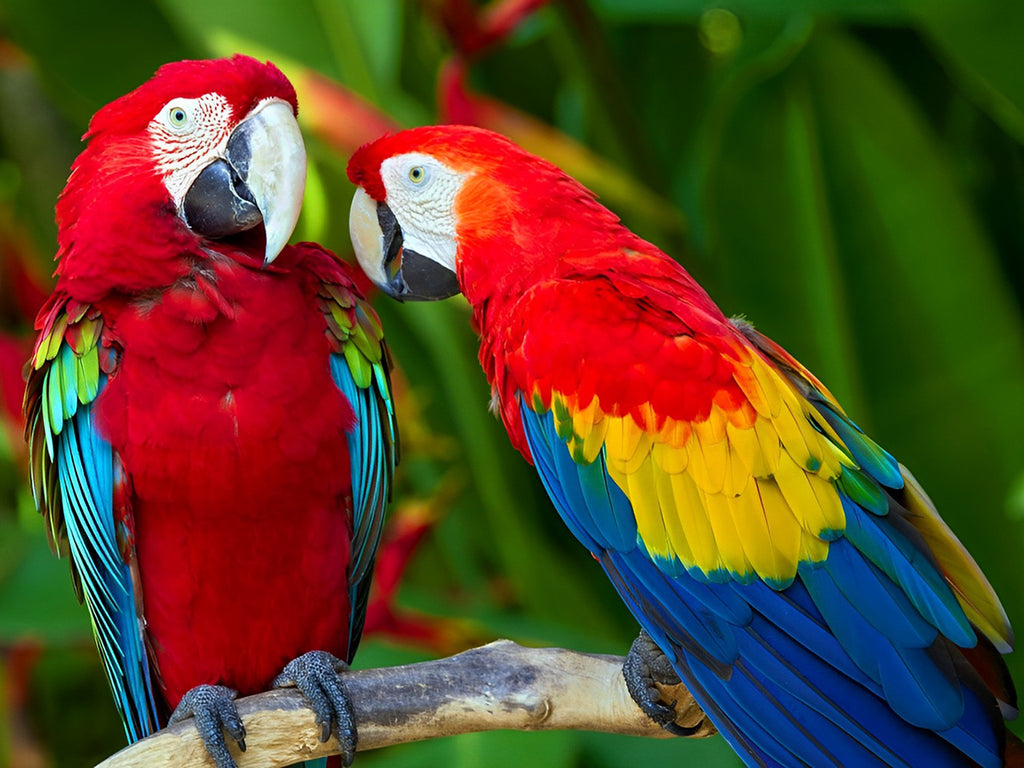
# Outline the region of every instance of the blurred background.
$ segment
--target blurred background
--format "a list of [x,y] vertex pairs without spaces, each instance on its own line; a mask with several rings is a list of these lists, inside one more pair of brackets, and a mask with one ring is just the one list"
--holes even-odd
[[[353,148],[390,128],[437,122],[475,123],[503,132],[582,179],[634,229],[680,259],[729,313],[743,314],[819,374],[861,426],[911,468],[991,579],[1018,627],[1024,626],[1021,568],[1024,503],[1024,68],[1024,4],[1003,0],[530,0],[294,0],[290,3],[192,0],[4,1],[0,5],[0,766],[86,766],[121,748],[124,738],[94,649],[85,609],[75,603],[65,564],[51,555],[27,489],[19,402],[34,313],[49,290],[55,239],[52,209],[91,113],[136,86],[165,61],[246,53],[276,61],[296,84],[311,163],[307,199],[296,237],[320,241],[348,260],[347,214],[352,192],[343,170]],[[563,528],[531,472],[486,410],[488,395],[463,302],[424,305],[377,301],[394,355],[404,450],[396,497],[358,667],[432,658],[497,638],[624,654],[637,629],[594,563]],[[488,733],[359,755],[361,766],[631,766],[643,764],[739,765],[722,740],[663,742],[581,733]],[[1024,684],[1024,663],[1010,657],[1016,679]]]

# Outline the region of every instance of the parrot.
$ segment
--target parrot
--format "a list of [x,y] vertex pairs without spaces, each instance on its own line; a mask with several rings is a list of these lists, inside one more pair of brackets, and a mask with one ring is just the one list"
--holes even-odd
[[95,112],[56,208],[58,241],[55,289],[36,317],[37,341],[28,365],[24,405],[32,490],[56,553],[68,556],[76,594],[87,606],[103,667],[130,743],[191,715],[218,767],[235,766],[224,733],[245,751],[245,731],[233,699],[277,686],[295,685],[310,699],[324,741],[337,732],[346,764],[352,761],[357,736],[342,675],[360,642],[372,571],[397,458],[397,435],[386,347],[380,321],[356,285],[358,272],[315,243],[287,244],[297,222],[305,189],[306,161],[293,86],[274,64],[239,55],[225,59],[172,62],[160,67],[150,80]]
[[860,429],[817,377],[745,320],[728,318],[680,263],[630,231],[579,182],[500,135],[471,125],[420,126],[380,137],[356,150],[347,167],[354,187],[349,229],[357,259],[371,281],[399,301],[439,300],[461,293],[469,305],[492,403],[515,448],[534,466],[559,516],[600,566],[642,628],[622,667],[628,691],[642,710],[673,733],[688,735],[657,686],[682,682],[746,766],[1002,765],[1007,754],[1006,720],[1016,715],[1016,695],[1003,658],[1014,643],[1010,624],[991,585],[910,472]]

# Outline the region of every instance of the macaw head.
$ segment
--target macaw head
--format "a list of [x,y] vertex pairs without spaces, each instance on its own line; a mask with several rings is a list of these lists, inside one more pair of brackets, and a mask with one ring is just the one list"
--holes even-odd
[[499,134],[479,128],[463,126],[433,126],[407,130],[383,137],[360,148],[349,161],[348,176],[357,187],[350,211],[350,231],[356,255],[367,276],[385,292],[398,300],[435,300],[463,291],[472,302],[496,291],[517,291],[554,265],[565,250],[592,247],[610,232],[624,232],[616,216],[598,204],[592,193],[551,164],[527,152]]
[[[231,59],[175,62],[161,67],[150,81],[97,111],[84,138],[90,142],[78,158],[57,207],[62,274],[117,273],[123,281],[145,283],[146,260],[157,260],[172,249],[176,255],[201,253],[201,244],[259,228],[265,237],[261,255],[267,265],[281,252],[296,224],[304,192],[306,168],[305,150],[296,119],[297,106],[294,88],[275,66],[238,54]],[[172,248],[148,248],[162,243]]]

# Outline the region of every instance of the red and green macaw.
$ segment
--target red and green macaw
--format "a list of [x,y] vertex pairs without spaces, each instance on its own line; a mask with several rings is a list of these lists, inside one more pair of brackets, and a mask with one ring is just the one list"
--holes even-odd
[[652,686],[666,660],[748,765],[1001,765],[1008,717],[1015,715],[1015,695],[1001,656],[1012,648],[1012,631],[993,589],[909,472],[856,426],[821,382],[776,344],[742,321],[728,319],[678,263],[628,230],[579,183],[495,133],[470,127],[446,126],[406,130],[361,147],[347,169],[357,189],[349,221],[357,257],[371,279],[397,300],[438,299],[463,292],[481,338],[480,361],[493,390],[493,404],[516,447],[535,467],[561,517],[599,563],[643,628],[623,669],[633,697],[650,715],[671,727],[672,715]]
[[306,168],[294,90],[276,67],[237,55],[229,60],[179,62],[162,67],[151,80],[96,112],[57,208],[59,250],[56,288],[36,320],[39,335],[29,372],[25,403],[34,495],[59,553],[69,555],[75,587],[88,606],[102,660],[131,742],[172,721],[192,714],[218,766],[233,766],[222,728],[244,749],[244,730],[231,699],[279,684],[296,684],[313,702],[326,741],[334,723],[350,760],[356,736],[338,672],[352,657],[360,640],[369,585],[396,456],[396,434],[381,325],[358,292],[348,268],[316,244],[286,245],[302,205]]

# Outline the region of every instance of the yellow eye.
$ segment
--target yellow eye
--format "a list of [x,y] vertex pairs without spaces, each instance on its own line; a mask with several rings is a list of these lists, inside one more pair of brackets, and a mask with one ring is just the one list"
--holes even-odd
[[410,169],[408,174],[410,181],[417,184],[422,183],[426,177],[426,170],[421,166],[415,166]]
[[168,112],[168,118],[171,125],[178,128],[184,127],[188,121],[188,114],[184,108],[180,106],[171,106]]

